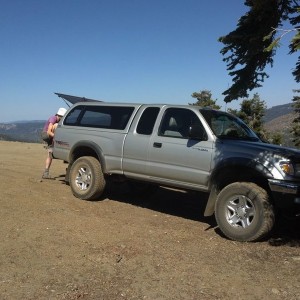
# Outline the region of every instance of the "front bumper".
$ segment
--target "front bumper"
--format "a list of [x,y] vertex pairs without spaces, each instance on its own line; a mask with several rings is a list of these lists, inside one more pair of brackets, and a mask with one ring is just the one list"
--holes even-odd
[[286,209],[293,210],[296,214],[300,214],[300,182],[289,182],[271,179],[268,180],[269,186],[273,196],[275,203],[276,207],[282,209]]
[[300,197],[299,191],[300,189],[300,183],[296,183],[290,182],[292,183],[286,182],[284,182],[279,180],[275,180],[269,179],[269,186],[272,192],[278,192],[288,194],[295,194],[293,195],[299,194]]

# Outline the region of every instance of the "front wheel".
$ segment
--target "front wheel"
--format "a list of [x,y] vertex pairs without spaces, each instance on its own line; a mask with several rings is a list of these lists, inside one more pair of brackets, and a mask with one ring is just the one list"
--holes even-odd
[[69,183],[74,196],[81,199],[88,200],[98,199],[103,192],[105,188],[105,181],[99,161],[95,158],[90,156],[85,156],[77,159],[72,165],[69,176]]
[[215,212],[215,217],[221,231],[230,239],[238,241],[256,241],[260,240],[268,234],[274,226],[275,218],[274,209],[270,201],[267,191],[253,183],[243,182],[236,182],[225,187],[219,194],[216,201]]

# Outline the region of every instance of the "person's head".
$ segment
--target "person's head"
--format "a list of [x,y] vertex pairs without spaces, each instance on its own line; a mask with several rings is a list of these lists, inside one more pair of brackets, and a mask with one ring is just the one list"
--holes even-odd
[[60,119],[64,116],[67,110],[64,108],[59,108],[56,114],[56,116]]

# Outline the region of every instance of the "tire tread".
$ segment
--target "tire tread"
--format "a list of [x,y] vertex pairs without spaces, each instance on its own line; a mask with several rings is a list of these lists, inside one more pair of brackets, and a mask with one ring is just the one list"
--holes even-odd
[[[268,194],[266,190],[254,183],[248,182],[235,182],[225,187],[219,194],[216,201],[215,208],[215,217],[220,229],[224,235],[233,240],[241,241],[245,241],[252,242],[261,240],[268,235],[271,231],[273,227],[275,222],[275,218],[274,209]],[[260,207],[262,208],[261,212],[257,212],[260,216],[259,225],[257,225],[258,229],[255,228],[251,231],[245,233],[244,235],[236,231],[233,227],[232,229],[223,215],[222,208],[223,203],[230,194],[233,194],[233,191],[237,191],[236,194],[245,192],[245,196],[246,196],[256,203],[256,210]]]

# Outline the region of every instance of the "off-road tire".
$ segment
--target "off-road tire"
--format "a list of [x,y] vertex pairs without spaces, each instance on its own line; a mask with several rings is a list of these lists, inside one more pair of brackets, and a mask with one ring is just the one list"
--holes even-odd
[[102,170],[100,162],[96,158],[89,156],[84,156],[77,159],[72,165],[69,175],[69,184],[71,188],[73,195],[78,198],[86,200],[94,200],[99,198],[103,192],[106,184],[104,176]]
[[245,242],[246,241],[257,241],[262,239],[269,234],[273,227],[275,222],[275,215],[273,205],[271,204],[269,196],[266,190],[253,183],[243,182],[237,182],[227,185],[218,195],[215,206],[215,215],[218,226],[225,236],[233,240]]

